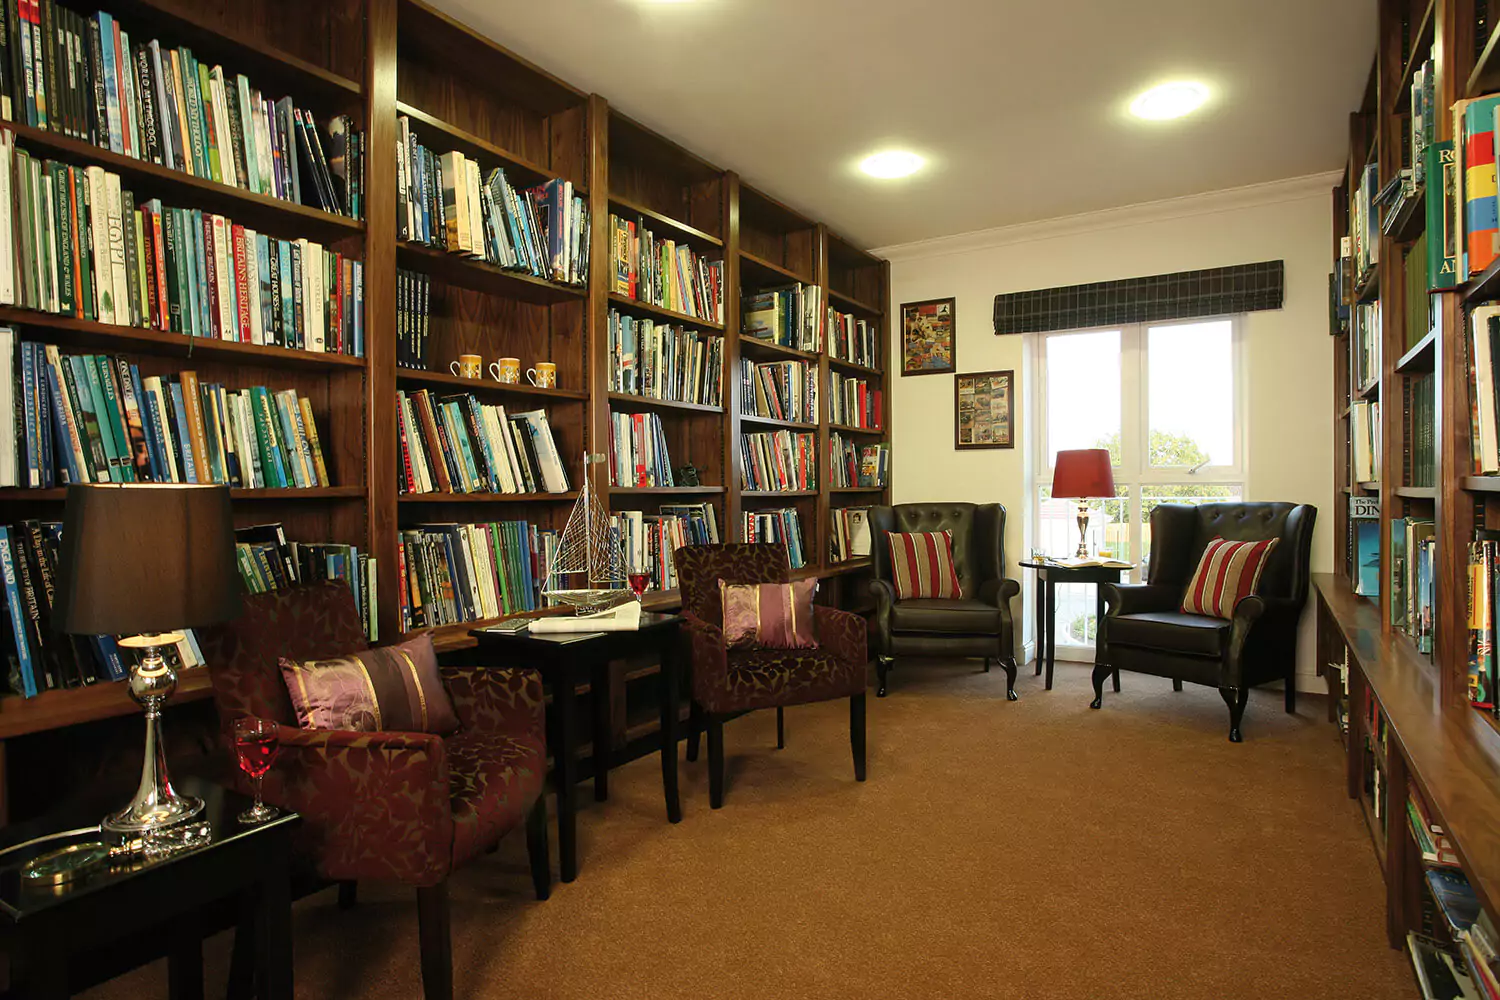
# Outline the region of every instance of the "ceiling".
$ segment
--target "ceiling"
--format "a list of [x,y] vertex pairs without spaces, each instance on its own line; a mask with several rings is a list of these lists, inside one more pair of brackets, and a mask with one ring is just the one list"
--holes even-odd
[[[1339,169],[1346,153],[1347,115],[1360,101],[1375,47],[1375,0],[926,0],[686,0],[676,3],[618,0],[432,0],[436,6],[581,89],[599,92],[613,106],[867,247],[883,246]],[[1184,77],[1203,80],[1215,94],[1208,107],[1185,119],[1163,123],[1136,122],[1123,110],[1135,93],[1159,81]],[[911,148],[928,158],[929,167],[905,181],[878,181],[856,172],[858,159],[887,145]]]

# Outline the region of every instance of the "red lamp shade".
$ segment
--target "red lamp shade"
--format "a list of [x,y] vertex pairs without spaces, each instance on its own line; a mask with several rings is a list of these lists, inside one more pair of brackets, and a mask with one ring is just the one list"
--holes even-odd
[[1056,458],[1051,495],[1056,498],[1106,498],[1115,496],[1115,492],[1110,455],[1107,449],[1059,450]]

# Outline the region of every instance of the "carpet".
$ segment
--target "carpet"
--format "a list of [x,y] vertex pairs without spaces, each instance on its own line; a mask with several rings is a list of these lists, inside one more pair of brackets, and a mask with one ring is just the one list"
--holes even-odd
[[[725,728],[729,775],[724,809],[709,810],[705,758],[682,766],[683,823],[667,824],[655,755],[619,767],[611,776],[611,802],[595,805],[588,785],[579,786],[581,875],[540,903],[531,894],[520,832],[452,881],[455,993],[458,998],[673,1000],[819,998],[1345,998],[1410,1000],[1415,990],[1410,967],[1385,941],[1383,880],[1356,804],[1344,795],[1341,749],[1321,698],[1304,698],[1296,715],[1283,714],[1280,691],[1254,692],[1245,717],[1243,745],[1227,742],[1227,711],[1216,691],[1126,673],[1123,694],[1106,692],[1104,710],[1092,712],[1088,668],[1060,662],[1053,692],[1023,667],[1015,704],[1004,701],[1004,672],[979,673],[977,661],[904,665],[893,673],[890,697],[869,700],[869,781],[854,783],[844,702],[787,710],[788,748],[775,750],[774,712],[756,713]],[[414,893],[395,887],[362,885],[357,908],[338,912],[331,890],[295,907],[297,996],[308,998],[416,998],[421,996]],[[84,994],[94,1000],[165,996],[165,965],[158,963]],[[209,995],[222,994],[229,936],[220,934],[206,946]]]

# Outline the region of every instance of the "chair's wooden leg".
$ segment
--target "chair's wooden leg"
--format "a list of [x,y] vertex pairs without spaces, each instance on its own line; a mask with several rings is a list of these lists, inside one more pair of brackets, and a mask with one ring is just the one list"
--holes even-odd
[[357,903],[357,882],[353,880],[343,880],[338,883],[338,909],[343,910],[352,909]]
[[691,762],[696,762],[699,754],[700,737],[704,727],[703,710],[694,700],[690,705],[689,727],[686,751],[686,761]]
[[250,1000],[259,995],[256,979],[257,965],[256,918],[253,898],[247,893],[235,930],[229,966],[228,985],[226,992],[226,1000]]
[[1007,676],[1007,701],[1018,701],[1018,696],[1015,690],[1015,684],[1018,668],[1014,656],[1010,656],[1002,659],[1002,665],[1006,672]]
[[1172,682],[1174,692],[1180,692],[1183,690],[1183,683],[1181,679],[1174,678]]
[[420,960],[423,985],[424,1000],[453,1000],[450,912],[446,880],[435,885],[418,888]]
[[779,705],[776,709],[777,745],[777,749],[785,749],[785,735],[784,708]]
[[984,657],[983,672],[987,673],[990,672],[991,666],[991,658],[987,656]]
[[1289,672],[1285,680],[1285,688],[1284,697],[1285,711],[1289,714],[1295,713],[1296,707],[1296,695],[1295,672]]
[[1111,668],[1108,664],[1100,663],[1095,665],[1092,674],[1092,680],[1095,696],[1089,707],[1093,709],[1100,709],[1102,705],[1103,686],[1105,678],[1109,676]]
[[542,792],[537,798],[528,814],[526,825],[527,850],[531,874],[537,900],[547,900],[550,894],[551,877],[547,822],[546,793]]
[[866,778],[866,694],[862,691],[850,697],[850,736],[856,780],[862,783]]
[[1229,741],[1237,743],[1242,742],[1241,723],[1246,705],[1248,701],[1248,687],[1236,688],[1226,688],[1222,687],[1218,689],[1230,712],[1230,728]]
[[888,675],[893,665],[893,658],[888,656],[877,656],[877,676],[878,680],[877,697],[884,698],[887,693],[887,681]]
[[1113,686],[1113,691],[1118,694],[1121,690],[1120,672],[1117,667],[1112,672]]
[[711,808],[718,809],[722,807],[724,794],[725,768],[723,740],[723,718],[709,712],[707,720],[707,736],[710,778],[710,796]]

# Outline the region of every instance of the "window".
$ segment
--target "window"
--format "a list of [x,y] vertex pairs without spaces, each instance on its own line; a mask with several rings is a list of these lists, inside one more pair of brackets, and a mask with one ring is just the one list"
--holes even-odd
[[[1050,555],[1072,555],[1079,543],[1075,501],[1050,498],[1051,476],[1058,450],[1107,447],[1113,459],[1116,498],[1090,503],[1089,551],[1134,563],[1131,580],[1139,580],[1150,549],[1150,512],[1161,503],[1195,503],[1241,499],[1244,479],[1244,394],[1239,383],[1241,365],[1237,320],[1218,319],[1037,335],[1038,417],[1031,422],[1036,469],[1034,484],[1034,547]],[[1091,649],[1095,636],[1095,594],[1092,584],[1058,587],[1055,642],[1060,652],[1069,647]]]

